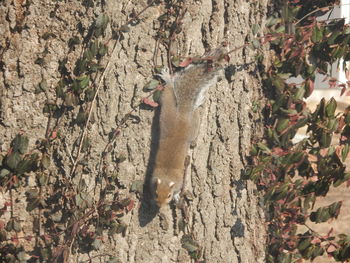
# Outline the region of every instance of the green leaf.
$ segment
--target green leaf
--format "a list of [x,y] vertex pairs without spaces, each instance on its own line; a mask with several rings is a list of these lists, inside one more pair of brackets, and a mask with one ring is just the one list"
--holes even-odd
[[17,174],[19,174],[20,175],[31,171],[33,167],[33,163],[32,161],[27,159],[25,161],[24,159],[20,161],[15,170]]
[[311,242],[311,238],[305,238],[307,239],[303,239],[297,246],[297,247],[299,251],[303,251],[307,249],[308,247],[312,245]]
[[189,253],[193,252],[197,252],[195,251],[199,250],[199,246],[196,241],[194,241],[190,235],[185,235],[187,234],[183,235],[181,239],[181,243],[182,247],[188,251]]
[[344,120],[346,124],[349,124],[350,122],[350,112],[348,112],[347,114],[346,112],[345,119]]
[[83,58],[79,58],[76,63],[75,71],[76,75],[78,75],[82,74],[87,71],[87,66],[88,62],[87,61],[88,59],[86,57],[86,53],[87,51],[84,52],[84,56]]
[[284,33],[285,31],[285,26],[283,25],[279,26],[275,31],[277,33]]
[[13,141],[13,151],[17,152],[17,151],[21,153],[21,154],[25,154],[27,151],[29,140],[26,136],[19,134],[18,133]]
[[285,87],[286,86],[285,81],[284,79],[276,75],[275,75],[272,80],[272,84],[277,88],[279,92],[283,92],[283,91]]
[[21,158],[20,154],[17,152],[13,152],[8,156],[7,156],[6,160],[6,164],[11,170],[15,170],[22,159]]
[[256,39],[253,39],[252,41],[252,45],[255,49],[259,49],[261,46],[260,41]]
[[92,72],[96,72],[100,70],[103,70],[103,66],[100,65],[96,63],[91,63],[89,67],[89,70]]
[[329,212],[332,218],[337,218],[339,214],[341,206],[342,206],[342,201],[340,201],[332,203],[329,207]]
[[251,157],[252,156],[256,156],[258,154],[258,150],[256,146],[257,145],[252,145],[250,152]]
[[335,118],[330,118],[329,120],[328,118],[327,127],[328,129],[333,132],[333,131],[337,130],[338,126],[338,120]]
[[330,215],[329,207],[322,207],[318,209],[317,208],[316,212],[312,212],[310,215],[310,220],[313,222],[318,223],[325,222],[331,218],[331,213]]
[[337,180],[333,182],[333,186],[336,187],[340,186],[342,184],[350,179],[350,173],[344,173],[342,177],[335,179]]
[[289,125],[290,121],[289,122],[289,118],[282,118],[278,119],[276,126],[276,131],[279,133],[283,132]]
[[101,240],[96,238],[92,243],[93,244],[91,244],[94,249],[97,250],[101,247],[102,243]]
[[0,170],[0,179],[1,179],[8,175],[9,173],[10,175],[10,171],[4,168]]
[[341,35],[341,32],[337,31],[333,32],[331,36],[328,38],[327,42],[329,45],[333,45],[334,44],[337,37]]
[[124,26],[123,24],[120,28],[120,32],[121,31],[125,33],[129,32],[130,31],[130,27],[129,26],[124,24]]
[[100,14],[96,20],[95,25],[95,29],[94,33],[95,37],[97,37],[101,36],[104,32],[109,22],[109,18],[108,16],[104,14]]
[[267,18],[266,23],[266,27],[270,27],[274,25],[275,25],[281,21],[281,19],[279,18],[273,17],[275,16],[271,16]]
[[87,137],[85,137],[83,141],[82,148],[82,150],[80,151],[84,152],[82,153],[87,152],[91,145],[91,142],[89,138]]
[[80,89],[84,89],[89,85],[90,77],[86,75],[84,75],[77,77],[78,85],[78,86]]
[[10,219],[7,223],[5,227],[5,229],[7,232],[11,232],[13,230],[13,226],[14,220],[12,219]]
[[6,231],[0,230],[0,242],[3,242],[7,240],[7,236]]
[[302,100],[304,97],[306,90],[305,91],[305,86],[300,86],[300,87],[295,90],[297,90],[294,96],[295,99],[298,100]]
[[253,35],[256,35],[260,29],[260,26],[257,24],[253,24],[252,27],[252,31]]
[[268,146],[263,143],[257,143],[257,147],[264,152],[270,153],[271,151],[269,147],[268,149]]
[[172,64],[176,67],[179,67],[180,63],[181,62],[180,57],[176,56],[173,56],[171,59]]
[[107,262],[105,263],[123,263],[118,259],[116,258],[118,257],[110,256]]
[[40,199],[38,198],[33,198],[35,199],[30,199],[28,200],[26,209],[29,213],[30,212],[37,208],[40,204]]
[[152,90],[153,90],[159,85],[160,85],[159,81],[157,80],[153,80],[149,81],[144,87],[143,90],[146,92]]
[[46,80],[42,80],[36,88],[34,93],[37,94],[38,94],[45,91],[46,90],[48,85],[47,84]]
[[331,143],[332,135],[328,133],[323,131],[321,135],[321,138],[319,142],[321,147],[321,148],[325,148],[329,147]]
[[135,192],[140,194],[144,192],[143,191],[144,181],[142,180],[135,180],[137,181],[133,181],[131,186],[130,189],[131,192]]
[[81,42],[80,38],[77,36],[73,36],[75,37],[70,38],[68,42],[68,46],[71,48],[75,46],[76,45],[80,44]]
[[94,41],[94,42],[90,44],[89,50],[91,54],[92,58],[93,58],[98,54],[99,46],[99,41],[95,40],[97,41]]
[[328,117],[334,117],[335,111],[337,107],[337,103],[333,97],[327,102],[326,106],[325,111],[326,109],[326,113]]
[[65,98],[64,102],[65,106],[72,107],[76,106],[78,103],[78,98],[72,93],[67,93],[65,97]]
[[107,53],[108,49],[106,45],[102,44],[101,43],[98,51],[98,55],[102,57],[103,56]]
[[321,29],[322,28],[320,28],[316,26],[315,26],[312,33],[312,37],[311,38],[312,42],[317,43],[321,41],[323,37],[323,33]]
[[50,166],[50,156],[49,158],[48,154],[43,154],[42,161],[41,159],[42,166],[46,169],[48,169]]
[[93,60],[96,54],[93,53],[90,47],[89,49],[84,52],[83,57],[84,61],[86,61],[86,64],[84,65],[88,65],[88,62],[92,62],[90,61]]
[[88,101],[92,101],[94,97],[95,93],[95,91],[92,87],[88,87],[85,91],[85,100]]
[[122,233],[124,235],[126,231],[127,227],[128,226],[124,223],[119,223],[121,224],[118,224],[116,231],[117,235],[118,234]]
[[29,199],[33,199],[38,197],[39,195],[39,191],[36,189],[31,189],[27,191],[26,190],[26,195]]
[[87,114],[84,110],[83,107],[80,107],[75,122],[79,125],[84,125],[87,118]]
[[156,103],[160,103],[160,102],[162,91],[158,90],[156,90],[153,94],[153,101],[158,102]]
[[65,95],[63,88],[61,85],[58,85],[56,88],[56,96],[59,98],[64,99]]
[[20,233],[22,229],[21,226],[20,222],[18,220],[14,220],[13,223],[13,230],[18,233],[19,231]]
[[282,255],[281,253],[282,259],[278,262],[285,263],[291,263],[292,261],[292,254],[288,253],[283,253]]

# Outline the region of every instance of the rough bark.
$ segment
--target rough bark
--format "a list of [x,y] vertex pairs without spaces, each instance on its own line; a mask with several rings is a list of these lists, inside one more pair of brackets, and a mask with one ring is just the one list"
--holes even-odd
[[[252,137],[257,129],[252,113],[252,103],[259,98],[260,83],[252,50],[246,48],[231,54],[231,61],[224,78],[210,91],[202,112],[201,125],[196,147],[190,152],[191,162],[187,172],[187,182],[186,189],[193,193],[193,199],[189,206],[187,230],[203,249],[203,258],[208,262],[264,262],[265,231],[262,211],[254,194],[254,185],[241,178]],[[36,140],[44,137],[48,123],[48,116],[42,112],[45,101],[55,99],[55,87],[60,78],[58,70],[59,62],[65,58],[73,65],[81,53],[81,45],[74,50],[69,50],[68,41],[73,36],[85,36],[89,27],[98,14],[105,12],[110,18],[112,28],[123,24],[133,9],[138,11],[146,6],[146,1],[108,1],[95,2],[93,7],[88,6],[88,1],[38,1],[4,0],[0,7],[1,31],[0,48],[0,120],[1,152],[7,151],[11,141],[18,132],[24,131],[30,139],[30,146],[34,145]],[[156,145],[157,112],[140,107],[133,114],[139,117],[141,122],[124,125],[109,157],[110,166],[113,170],[116,156],[124,154],[127,160],[118,166],[118,178],[122,195],[129,196],[136,200],[136,207],[123,219],[128,227],[125,235],[105,236],[99,254],[105,252],[112,253],[122,262],[191,262],[190,257],[180,242],[183,233],[178,230],[177,222],[181,216],[180,210],[167,211],[163,220],[151,210],[147,203],[128,191],[134,180],[144,180],[150,173]],[[88,127],[88,136],[91,141],[90,151],[81,155],[89,160],[85,166],[79,168],[89,186],[93,189],[101,153],[108,142],[108,136],[118,123],[138,100],[146,94],[141,89],[152,77],[153,59],[156,42],[154,38],[157,19],[163,12],[164,4],[148,8],[141,16],[142,20],[130,29],[116,45],[116,52],[107,58],[112,65],[99,92],[93,112],[93,120]],[[229,0],[191,0],[186,2],[188,9],[183,21],[183,30],[174,44],[174,52],[182,56],[201,55],[208,48],[214,48],[224,41],[228,42],[231,49],[244,44],[253,24],[263,24],[268,0],[257,1]],[[55,160],[51,166],[51,171],[68,177],[72,166],[68,152],[72,151],[75,158],[77,147],[77,142],[81,135],[81,129],[70,122],[78,115],[79,107],[65,115],[60,128],[61,139],[55,147]],[[16,215],[22,222],[25,229],[23,235],[30,234],[31,214],[20,209],[25,208],[23,194],[19,189]],[[35,88],[44,78],[48,85],[47,92],[35,94]],[[72,262],[89,259],[87,255],[76,254],[70,257]],[[166,64],[166,53],[162,50],[158,54],[158,64]],[[106,262],[108,257],[95,257],[92,262]],[[9,197],[7,192],[2,194],[0,208]],[[105,40],[110,37],[112,31],[109,27]],[[7,213],[0,220],[8,220]],[[168,228],[164,229],[164,221],[168,222]],[[112,40],[109,46],[111,54]]]

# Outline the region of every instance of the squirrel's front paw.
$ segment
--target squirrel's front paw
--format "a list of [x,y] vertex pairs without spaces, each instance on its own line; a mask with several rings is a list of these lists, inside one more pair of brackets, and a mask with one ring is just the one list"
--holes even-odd
[[169,69],[168,67],[164,67],[159,75],[158,73],[157,76],[158,76],[168,84],[171,83],[173,83],[174,79],[173,81],[173,76],[169,73]]

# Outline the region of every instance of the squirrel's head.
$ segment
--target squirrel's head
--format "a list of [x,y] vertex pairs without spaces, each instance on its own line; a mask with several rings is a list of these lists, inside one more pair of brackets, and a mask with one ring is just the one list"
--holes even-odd
[[160,208],[166,205],[171,201],[173,197],[174,191],[175,182],[166,180],[162,180],[158,178],[155,178],[154,182],[154,195],[157,206]]

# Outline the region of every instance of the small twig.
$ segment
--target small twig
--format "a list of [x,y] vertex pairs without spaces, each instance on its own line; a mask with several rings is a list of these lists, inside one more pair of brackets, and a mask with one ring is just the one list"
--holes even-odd
[[134,20],[138,19],[138,17],[150,7],[152,6],[155,1],[156,0],[152,0],[150,3],[137,14],[133,17],[128,20],[127,21],[125,24],[126,25],[130,23]]
[[74,166],[74,164],[75,162],[70,150],[66,142],[64,140],[64,145],[71,161]]
[[[83,144],[83,142],[87,133],[87,127],[90,121],[92,114],[93,107],[105,76],[108,71],[111,64],[111,60],[109,60],[101,76],[97,87],[92,101],[90,107],[87,120],[83,129],[83,131],[79,144],[77,155],[75,161],[73,162],[73,166],[70,175],[72,177],[76,170],[79,159]],[[145,11],[156,1],[154,0],[144,8],[137,14],[132,18],[127,21],[126,24],[128,24],[139,17]],[[111,55],[112,58],[116,50],[117,44],[117,40],[114,45]]]
[[117,126],[113,136],[109,143],[106,145],[103,151],[103,153],[105,153],[109,147],[111,145],[114,143],[120,131],[121,126],[125,124],[128,119],[129,116],[138,108],[143,104],[143,100],[152,96],[157,90],[158,89],[155,89],[151,91],[147,96],[140,99],[139,103],[132,107],[132,109],[127,113],[124,116]]
[[10,211],[10,216],[12,220],[14,218],[14,214],[13,201],[12,186],[9,191],[10,199],[10,206],[11,210]]
[[83,261],[79,261],[83,263],[86,262],[92,262],[91,260],[95,258],[110,256],[110,257],[115,256],[111,253],[112,254],[104,253],[103,254],[99,254],[91,257],[87,260]]
[[[106,74],[109,70],[111,64],[111,60],[109,60],[101,76],[97,87],[92,101],[90,107],[87,120],[86,121],[81,138],[79,144],[77,155],[70,175],[72,176],[75,172],[77,167],[77,162],[78,164],[80,154],[82,149],[83,143],[84,140],[87,132],[87,127],[90,121],[92,114],[93,107],[97,97],[100,89],[101,89],[102,83],[104,79]],[[117,42],[116,42],[113,48],[111,55],[112,58],[116,50],[117,44]]]
[[293,24],[295,25],[299,24],[302,21],[309,16],[319,11],[328,11],[330,9],[335,7],[336,6],[340,7],[343,6],[350,5],[350,4],[342,4],[340,5],[330,5],[325,7],[321,7],[314,10],[307,14],[296,22]]
[[[38,233],[40,237],[41,234],[41,219],[42,209],[40,205],[38,208]],[[41,200],[42,196],[42,187],[43,186],[39,185],[39,197]],[[37,245],[39,241],[38,239],[38,236],[36,236],[35,241]]]

